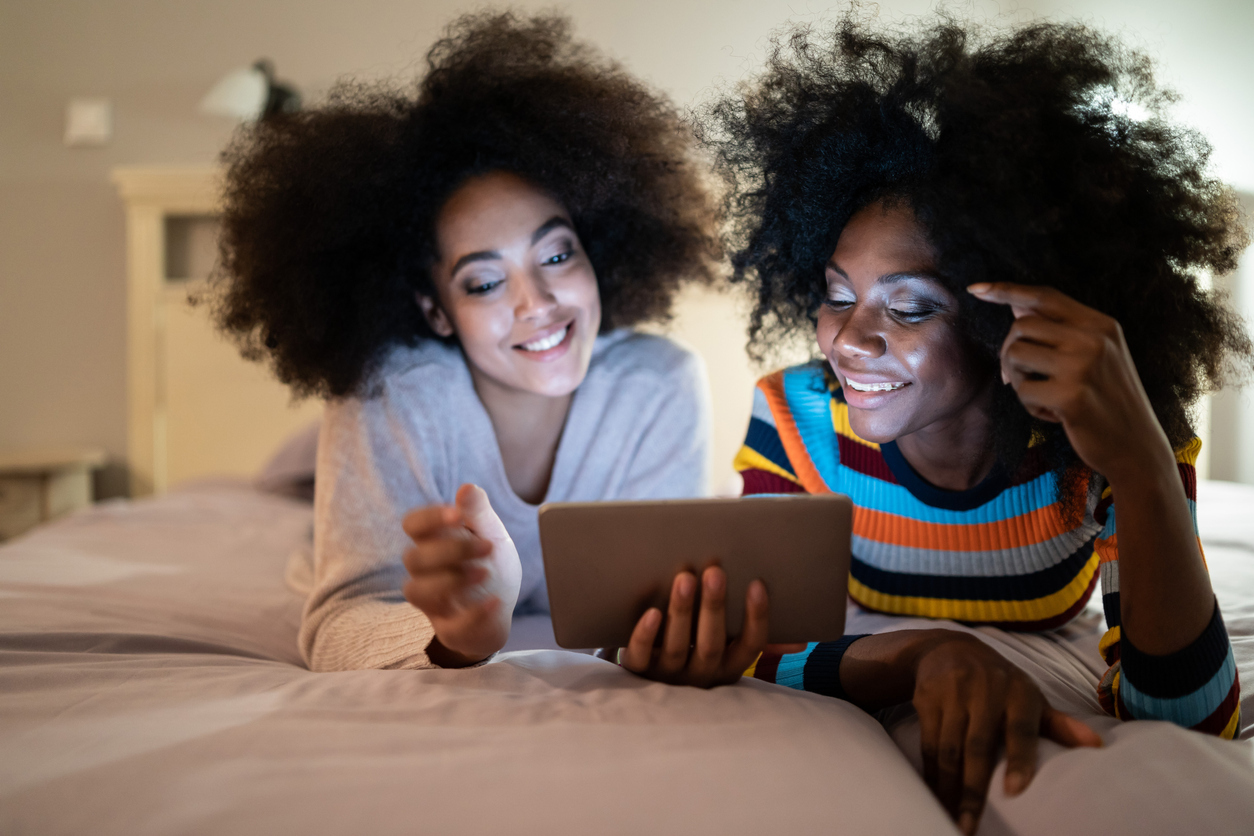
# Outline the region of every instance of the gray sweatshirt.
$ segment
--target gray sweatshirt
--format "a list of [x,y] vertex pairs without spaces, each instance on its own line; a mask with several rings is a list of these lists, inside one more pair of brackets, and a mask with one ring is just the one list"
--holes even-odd
[[[410,542],[400,527],[403,516],[414,507],[451,503],[458,486],[471,481],[484,489],[517,547],[522,566],[518,613],[548,611],[537,524],[537,507],[521,500],[509,486],[491,422],[475,391],[461,349],[434,341],[394,351],[379,374],[377,390],[367,397],[337,400],[327,405],[319,441],[315,504],[314,583],[304,610],[299,640],[302,655],[312,670],[433,667],[424,650],[435,633],[427,617],[403,599],[400,588],[408,577],[400,559]],[[698,356],[662,337],[619,331],[597,338],[587,377],[575,392],[556,454],[545,502],[688,497],[706,494],[710,416],[705,371]]]

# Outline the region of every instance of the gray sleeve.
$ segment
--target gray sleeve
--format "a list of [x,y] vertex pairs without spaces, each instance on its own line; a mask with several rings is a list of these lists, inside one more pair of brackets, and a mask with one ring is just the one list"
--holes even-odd
[[695,353],[684,351],[682,360],[657,381],[658,397],[652,400],[653,413],[635,416],[646,424],[618,498],[633,499],[689,498],[709,495],[711,418],[708,382],[703,362]]
[[401,558],[410,541],[401,528],[402,517],[412,508],[445,501],[432,473],[439,473],[438,448],[424,441],[422,416],[404,408],[394,392],[387,389],[375,398],[338,400],[327,405],[319,442],[315,505],[314,583],[303,613],[299,639],[302,656],[314,671],[433,667],[424,651],[435,633],[427,617],[403,599],[401,589],[407,577]]

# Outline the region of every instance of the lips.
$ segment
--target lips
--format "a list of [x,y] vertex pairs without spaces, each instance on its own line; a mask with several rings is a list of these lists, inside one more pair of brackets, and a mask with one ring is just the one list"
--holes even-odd
[[566,322],[548,326],[536,332],[524,342],[513,344],[512,349],[521,357],[531,361],[546,363],[554,361],[567,355],[576,338],[577,324],[573,319]]
[[842,371],[841,376],[846,401],[852,406],[868,408],[885,400],[909,386],[911,381],[897,380],[880,376],[861,375],[854,377]]
[[517,347],[525,351],[534,352],[542,352],[552,348],[560,344],[565,337],[571,325],[567,324],[543,337],[527,342],[521,344]]

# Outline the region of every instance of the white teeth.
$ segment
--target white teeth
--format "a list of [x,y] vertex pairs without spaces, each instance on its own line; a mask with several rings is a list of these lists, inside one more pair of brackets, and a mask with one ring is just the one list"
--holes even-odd
[[868,392],[891,391],[902,388],[905,384],[904,382],[882,383],[860,384],[852,380],[847,379],[847,383],[856,391]]
[[569,325],[559,331],[554,333],[547,337],[520,345],[522,349],[531,352],[541,352],[552,348],[560,344],[565,337],[570,327]]

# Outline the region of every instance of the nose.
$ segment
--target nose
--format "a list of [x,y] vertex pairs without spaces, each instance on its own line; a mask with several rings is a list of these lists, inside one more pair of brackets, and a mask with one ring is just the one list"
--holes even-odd
[[526,270],[519,270],[512,283],[514,291],[514,306],[516,318],[522,320],[542,320],[548,316],[557,305],[557,300],[543,277]]
[[876,358],[883,355],[886,350],[886,340],[875,311],[864,305],[855,305],[847,314],[834,337],[833,346],[841,356],[851,359]]

